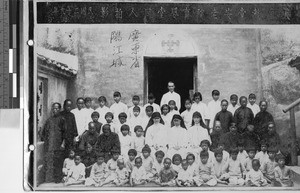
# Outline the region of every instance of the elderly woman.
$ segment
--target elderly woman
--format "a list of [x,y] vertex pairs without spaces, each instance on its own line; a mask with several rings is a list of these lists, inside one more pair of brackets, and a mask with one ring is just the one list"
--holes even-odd
[[97,142],[96,143],[96,151],[99,152],[103,152],[105,156],[105,162],[106,162],[112,157],[112,153],[110,152],[114,149],[118,149],[120,152],[120,143],[118,135],[115,133],[111,132],[110,126],[109,124],[105,124],[102,128],[102,133],[98,138]]

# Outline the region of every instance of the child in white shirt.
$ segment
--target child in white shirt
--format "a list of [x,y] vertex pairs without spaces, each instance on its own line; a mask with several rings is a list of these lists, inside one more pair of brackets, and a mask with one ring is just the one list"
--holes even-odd
[[192,126],[192,122],[193,112],[191,109],[192,103],[191,99],[186,99],[185,102],[185,106],[186,110],[185,111],[181,113],[181,115],[187,128],[191,127]]
[[152,106],[154,110],[154,112],[158,112],[161,113],[160,107],[159,105],[155,103],[155,99],[156,99],[152,93],[151,92],[148,96],[148,103],[144,105],[144,109],[145,108],[148,106]]
[[135,159],[137,155],[137,151],[134,149],[130,149],[128,152],[128,159],[125,164],[130,173],[132,173],[134,165],[135,165]]
[[251,109],[254,115],[255,118],[255,116],[259,111],[260,113],[260,109],[258,105],[256,103],[255,105],[256,99],[256,95],[252,93],[251,93],[248,98],[249,102],[247,105],[247,107]]
[[128,121],[128,123],[130,127],[130,134],[131,136],[135,136],[134,129],[137,125],[138,125],[142,126],[143,124],[143,119],[140,115],[140,112],[141,110],[139,106],[135,106],[134,108],[133,106],[133,116],[131,116],[131,117]]
[[143,130],[142,126],[138,125],[134,127],[134,130],[135,136],[132,137],[132,148],[136,150],[137,152],[137,156],[141,156],[142,150],[142,149],[145,145],[145,138],[143,134]]
[[169,105],[165,104],[163,106],[162,104],[161,110],[162,114],[161,112],[161,118],[163,119],[164,123],[165,126],[167,127],[171,127],[171,120],[172,118],[169,113],[170,112],[170,108]]
[[176,184],[181,187],[184,186],[188,187],[192,186],[193,182],[193,172],[192,174],[190,170],[188,170],[188,167],[189,165],[186,159],[184,159],[181,164],[182,168],[179,170],[178,175],[175,181],[176,181]]
[[172,165],[171,167],[178,173],[182,167],[181,166],[182,158],[180,154],[174,154],[172,158]]
[[247,186],[255,186],[257,187],[266,186],[268,185],[267,181],[264,177],[262,172],[259,170],[260,166],[260,164],[259,160],[255,159],[253,159],[252,162],[252,168],[246,175],[246,182]]
[[131,149],[133,144],[132,139],[132,138],[129,134],[129,126],[125,124],[121,126],[121,132],[119,134],[119,138],[121,150],[121,156],[125,159],[127,160],[128,158],[128,153],[129,149]]
[[222,110],[221,107],[221,101],[219,100],[220,94],[221,93],[217,90],[213,90],[212,92],[212,96],[213,100],[209,102],[207,106],[209,111],[209,120],[210,118],[209,128],[213,128],[213,124],[216,114]]
[[128,109],[127,105],[126,105],[120,101],[121,99],[121,93],[117,91],[113,93],[113,95],[115,103],[110,107],[110,112],[112,112],[114,116],[115,117],[116,117],[121,113],[123,112],[127,114]]
[[66,178],[65,177],[65,181],[64,185],[66,186],[73,185],[83,184],[85,180],[85,167],[83,163],[81,163],[81,157],[78,155],[76,155],[74,160],[75,164],[76,165],[73,165],[68,172],[68,174]]
[[194,103],[192,105],[191,110],[194,112],[198,111],[201,115],[201,116],[203,119],[206,125],[208,126],[209,122],[209,119],[207,106],[206,104],[202,102],[202,94],[199,92],[195,92],[194,96],[193,97]]
[[238,109],[240,106],[237,104],[238,100],[238,96],[236,94],[232,94],[230,97],[230,103],[227,110],[231,112],[233,116],[234,114],[237,108]]
[[[132,100],[133,106],[128,109],[128,117],[129,121],[134,115],[133,114],[133,108],[135,107],[139,107],[141,111],[142,112],[144,112],[143,107],[139,105],[140,101],[140,97],[136,95],[135,94],[132,98]],[[138,116],[141,117],[143,117],[143,113],[140,113]]]
[[130,184],[131,186],[135,186],[142,185],[147,183],[146,171],[144,167],[141,165],[143,164],[142,159],[141,157],[137,157],[135,160],[135,165],[133,169],[132,173],[130,177]]
[[158,175],[160,171],[163,167],[163,161],[165,154],[163,151],[159,150],[160,151],[156,151],[155,154],[155,159],[154,159],[152,171],[154,175],[155,181],[158,177]]
[[127,183],[129,182],[129,177],[130,177],[129,173],[130,174],[128,170],[125,166],[125,163],[123,159],[118,159],[117,164],[118,167],[116,171],[116,179],[112,182],[117,186],[123,186]]
[[97,111],[98,112],[100,116],[99,118],[99,122],[104,123],[106,122],[105,117],[106,113],[109,112],[110,109],[106,106],[107,102],[106,97],[102,96],[101,95],[98,99],[99,107],[94,111]]
[[105,180],[107,177],[109,173],[106,163],[104,161],[104,153],[99,153],[97,157],[97,162],[92,166],[89,178],[87,178],[85,182],[85,186],[98,186],[102,184]]
[[68,173],[71,168],[75,165],[74,158],[75,154],[74,150],[70,150],[69,155],[69,157],[64,160],[62,171],[64,176],[67,176]]

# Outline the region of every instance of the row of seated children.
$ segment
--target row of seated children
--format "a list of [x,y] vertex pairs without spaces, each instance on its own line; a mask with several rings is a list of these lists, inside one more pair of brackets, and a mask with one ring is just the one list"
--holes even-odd
[[273,148],[268,148],[268,154],[269,158],[262,163],[257,159],[255,159],[255,149],[249,150],[247,158],[242,162],[238,155],[241,152],[236,148],[230,149],[230,156],[227,161],[224,155],[225,150],[217,149],[212,155],[204,147],[200,154],[200,161],[197,162],[194,154],[190,153],[183,160],[179,154],[175,154],[172,159],[165,157],[164,151],[159,151],[155,152],[155,160],[150,156],[151,150],[147,145],[142,150],[142,155],[138,158],[136,150],[132,149],[128,150],[128,159],[121,158],[118,150],[114,151],[111,159],[106,164],[104,161],[104,154],[100,153],[98,154],[96,163],[92,164],[90,175],[85,177],[85,167],[81,162],[81,157],[78,155],[70,154],[70,157],[66,159],[63,171],[66,176],[64,179],[65,185],[84,184],[87,186],[102,186],[108,184],[112,184],[118,186],[123,186],[129,183],[132,187],[152,182],[162,186],[216,186],[218,183],[232,185],[263,186],[283,186],[287,187],[294,186],[291,177],[291,169],[285,165],[285,157],[281,154],[276,155],[277,150]]

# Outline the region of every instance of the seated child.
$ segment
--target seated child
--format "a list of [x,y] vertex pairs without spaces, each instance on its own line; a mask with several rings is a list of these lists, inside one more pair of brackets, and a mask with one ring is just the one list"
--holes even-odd
[[75,163],[76,164],[72,166],[68,172],[68,173],[64,181],[65,181],[64,184],[66,186],[72,185],[83,184],[85,180],[85,167],[83,163],[81,163],[81,157],[79,155],[75,155],[74,161]]
[[95,129],[98,135],[100,135],[100,132],[103,124],[100,122],[98,120],[100,116],[100,114],[96,111],[94,111],[91,115],[91,117],[93,121],[93,122],[95,125]]
[[281,154],[280,154],[275,158],[277,158],[278,166],[276,166],[274,170],[275,176],[275,181],[274,185],[276,186],[285,187],[292,187],[293,185],[293,181],[291,179],[292,172],[290,168],[290,167],[285,165],[285,156]]
[[265,140],[262,140],[261,143],[261,151],[260,151],[256,154],[255,159],[258,159],[262,165],[264,162],[264,161],[268,160],[268,155],[267,150],[268,146]]
[[259,169],[260,168],[260,164],[259,160],[255,159],[253,159],[252,162],[252,169],[246,175],[246,182],[247,186],[257,186],[255,187],[267,186],[268,184],[262,173]]
[[154,175],[154,177],[158,177],[158,175],[160,171],[163,167],[163,161],[165,154],[163,151],[160,150],[155,152],[155,157],[156,159],[154,161],[152,171]]
[[232,148],[230,151],[230,158],[228,164],[228,172],[230,177],[229,178],[229,184],[232,185],[240,185],[240,186],[244,185],[245,181],[244,183],[245,170],[244,166],[241,162],[241,161],[237,159],[238,149],[236,148]]
[[215,161],[214,159],[213,165],[216,177],[217,182],[221,184],[228,184],[229,174],[227,173],[228,165],[229,158],[226,162],[223,158],[223,152],[225,152],[220,150],[220,149],[217,149],[214,154],[215,156]]
[[118,167],[117,164],[117,160],[118,160],[120,155],[120,151],[116,148],[114,148],[110,151],[112,152],[112,157],[109,161],[108,159],[107,165],[108,171],[107,177],[103,183],[101,184],[98,185],[101,186],[112,183],[117,177],[117,175],[116,171]]
[[86,150],[82,153],[81,154],[82,162],[85,166],[86,167],[85,170],[86,177],[90,176],[90,173],[92,166],[96,161],[97,157],[96,153],[90,143],[87,143],[85,149]]
[[99,153],[97,157],[97,162],[92,165],[94,166],[92,166],[89,178],[87,178],[85,182],[85,186],[101,186],[103,182],[104,182],[107,177],[108,173],[109,172],[106,164],[104,161],[104,153]]
[[152,157],[150,156],[151,152],[151,150],[149,146],[147,145],[145,145],[142,150],[142,155],[143,167],[144,167],[146,171],[146,176],[148,180],[149,178],[149,181],[153,180],[153,172],[152,170],[154,161]]
[[138,125],[142,125],[143,123],[143,119],[140,115],[140,107],[136,106],[137,107],[133,107],[133,116],[129,119],[128,123],[130,127],[130,135],[133,136],[134,136],[134,128]]
[[169,112],[170,112],[170,108],[167,104],[163,104],[165,105],[162,105],[161,110],[161,117],[163,120],[165,124],[163,124],[167,127],[171,127],[171,120],[172,118]]
[[165,158],[163,163],[164,165],[164,166],[161,171],[160,171],[158,176],[158,180],[156,180],[156,183],[162,186],[175,186],[176,184],[175,179],[177,175],[176,171],[171,167],[171,159],[169,158]]
[[181,168],[181,166],[182,158],[180,154],[174,154],[172,158],[172,165],[171,167],[178,173]]
[[133,136],[132,148],[136,150],[137,152],[137,156],[141,156],[142,150],[142,149],[145,145],[145,138],[143,134],[143,130],[142,126],[138,125],[134,127],[135,136]]
[[193,174],[193,176],[197,174],[198,170],[197,172],[199,166],[197,162],[195,162],[195,155],[191,153],[190,153],[186,156],[186,160],[187,160],[189,166],[188,167],[189,172]]
[[248,154],[244,148],[244,139],[243,141],[242,139],[238,141],[237,146],[239,153],[238,151],[237,159],[241,161],[241,163],[244,163],[246,159],[248,156]]
[[221,141],[218,145],[218,150],[221,150],[223,154],[223,159],[226,163],[227,161],[228,163],[229,159],[230,156],[228,152],[224,150],[224,145]]
[[252,166],[252,162],[254,158],[256,153],[256,149],[253,147],[251,148],[249,148],[248,151],[248,156],[249,154],[248,158],[246,158],[244,163],[243,163],[247,173],[248,172],[252,169],[253,169]]
[[210,144],[209,140],[202,140],[200,144],[200,146],[202,149],[202,151],[207,152],[208,152],[209,156],[208,158],[208,162],[213,162],[214,157],[214,153],[213,152],[209,150]]
[[123,159],[118,159],[117,161],[117,165],[118,167],[116,171],[117,177],[116,175],[116,179],[112,182],[118,186],[122,186],[129,182],[129,172],[127,168],[125,167],[125,163]]
[[201,151],[200,154],[200,158],[201,162],[199,163],[199,167],[197,173],[196,171],[196,176],[193,176],[193,179],[195,183],[198,187],[203,185],[206,186],[216,186],[217,184],[217,182],[216,177],[214,171],[213,164],[212,162],[208,162],[209,155],[207,151]]
[[125,164],[130,173],[132,172],[135,162],[135,159],[137,155],[137,151],[134,149],[130,149],[128,152],[128,159]]
[[181,113],[181,115],[187,128],[190,128],[192,126],[192,122],[193,112],[191,109],[192,103],[191,99],[186,99],[185,102],[185,106],[186,110]]
[[274,186],[275,176],[274,170],[277,165],[278,167],[278,163],[275,160],[275,156],[278,151],[276,148],[270,147],[269,146],[268,151],[269,159],[264,162],[261,168],[261,170],[264,175],[269,184],[270,182],[272,186],[273,184]]
[[68,172],[72,166],[73,167],[75,165],[74,158],[75,154],[74,150],[70,150],[69,153],[69,157],[64,160],[62,171],[65,178],[67,176]]
[[142,165],[142,159],[141,157],[137,157],[136,159],[135,157],[135,165],[131,174],[130,179],[130,184],[131,186],[135,186],[142,185],[147,183],[146,171],[144,167]]
[[130,148],[131,150],[132,144],[132,138],[129,134],[129,130],[130,130],[128,125],[126,124],[125,124],[121,126],[121,132],[118,134],[120,143],[121,151],[121,155],[124,159],[128,159],[128,156],[127,155]]
[[185,186],[189,187],[192,186],[193,182],[193,173],[190,172],[190,170],[188,170],[188,167],[189,165],[186,159],[182,160],[181,164],[182,168],[179,170],[178,175],[175,181],[176,181],[176,184],[181,187],[181,186]]

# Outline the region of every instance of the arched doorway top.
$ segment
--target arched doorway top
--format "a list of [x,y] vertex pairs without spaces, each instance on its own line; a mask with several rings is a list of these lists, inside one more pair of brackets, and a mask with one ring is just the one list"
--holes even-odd
[[197,56],[198,54],[198,50],[194,40],[187,33],[172,29],[174,30],[166,30],[158,31],[151,36],[148,40],[145,45],[144,52],[144,56],[149,57],[186,57]]

